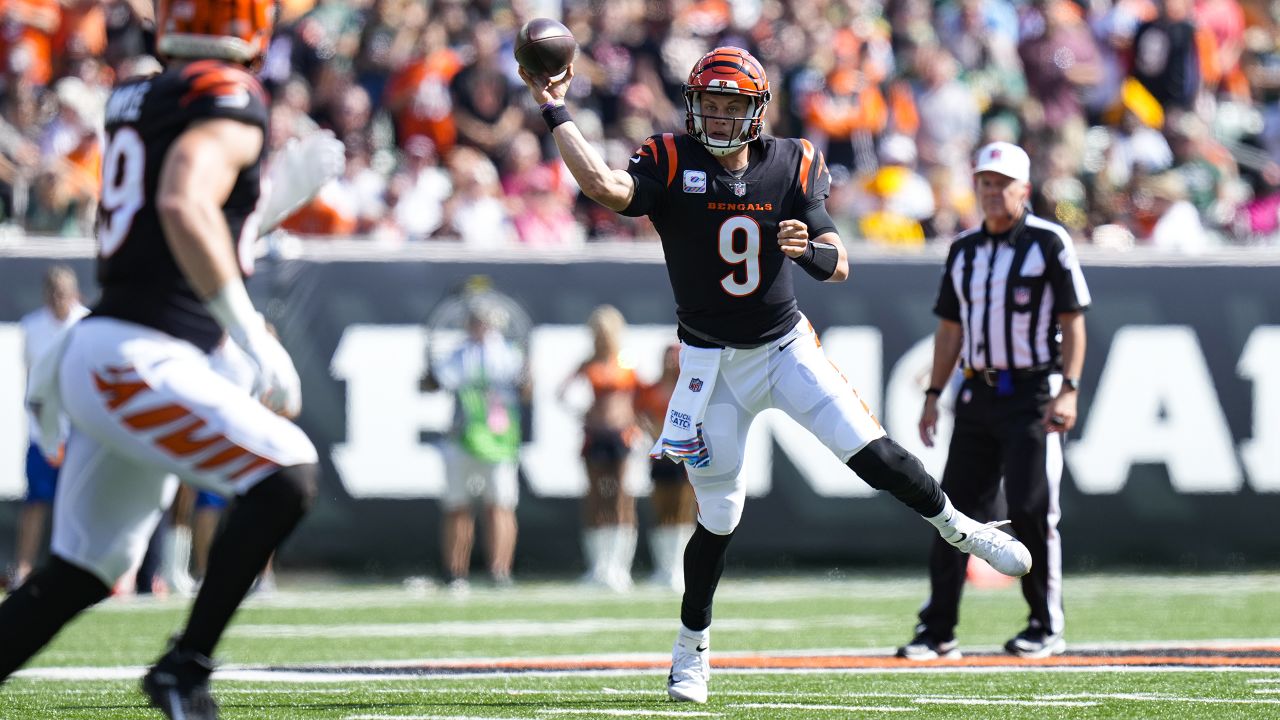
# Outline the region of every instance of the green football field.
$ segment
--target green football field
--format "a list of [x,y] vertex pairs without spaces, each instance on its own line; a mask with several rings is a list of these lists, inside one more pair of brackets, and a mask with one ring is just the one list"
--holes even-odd
[[[621,596],[564,582],[525,582],[508,591],[477,589],[464,598],[437,590],[285,578],[280,592],[248,601],[220,648],[214,688],[226,719],[251,719],[654,718],[1038,718],[1280,719],[1280,573],[1160,576],[1118,575],[1067,576],[1068,655],[1048,661],[1019,661],[999,653],[999,646],[1022,626],[1026,611],[1016,586],[968,590],[959,633],[965,660],[912,665],[892,658],[892,647],[908,639],[916,610],[927,588],[923,577],[847,575],[743,578],[730,575],[721,585],[713,628],[711,701],[699,706],[666,702],[664,684],[679,597],[653,588]],[[142,672],[185,617],[186,600],[112,600],[79,619],[26,669],[0,688],[0,719],[156,719],[135,687]]]

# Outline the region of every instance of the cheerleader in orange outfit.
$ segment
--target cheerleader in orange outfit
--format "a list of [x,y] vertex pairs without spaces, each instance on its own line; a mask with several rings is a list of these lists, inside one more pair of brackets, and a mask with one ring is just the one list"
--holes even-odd
[[[652,582],[682,593],[684,588],[683,555],[685,547],[694,530],[695,502],[693,490],[683,467],[665,456],[650,460],[650,476],[652,483],[650,498],[656,525],[648,531],[649,546],[653,564]],[[662,374],[654,383],[642,386],[637,392],[635,405],[638,419],[645,432],[655,437],[661,433],[668,405],[680,373],[680,343],[674,343],[665,350]]]
[[582,453],[588,478],[584,517],[584,552],[588,567],[584,580],[622,592],[632,588],[631,569],[637,538],[635,501],[624,485],[624,470],[631,447],[639,435],[634,407],[634,399],[638,384],[633,368],[622,361],[620,351],[626,323],[621,313],[613,306],[603,305],[594,310],[588,320],[594,343],[594,352],[561,387],[561,397],[570,383],[583,376],[591,383],[594,399],[584,415],[584,441]]

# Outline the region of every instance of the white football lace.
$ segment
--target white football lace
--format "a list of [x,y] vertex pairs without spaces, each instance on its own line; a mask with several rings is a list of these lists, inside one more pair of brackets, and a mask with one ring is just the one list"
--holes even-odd
[[1009,536],[1004,533],[995,532],[995,529],[1010,524],[1009,520],[988,522],[967,533],[967,537],[960,541],[960,543],[967,543],[971,548],[980,545],[990,550],[995,550],[1008,544]]

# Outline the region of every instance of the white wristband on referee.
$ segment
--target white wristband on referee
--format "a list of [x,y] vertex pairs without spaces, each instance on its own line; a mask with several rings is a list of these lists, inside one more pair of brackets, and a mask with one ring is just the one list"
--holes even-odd
[[255,309],[244,285],[239,279],[234,279],[229,282],[216,294],[204,304],[217,322],[233,337],[242,337],[250,332],[253,327],[262,323],[261,317]]

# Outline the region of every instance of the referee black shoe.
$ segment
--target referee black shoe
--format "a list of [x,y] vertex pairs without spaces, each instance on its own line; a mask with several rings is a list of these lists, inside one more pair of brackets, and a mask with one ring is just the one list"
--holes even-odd
[[1009,653],[1019,657],[1031,659],[1046,658],[1055,655],[1061,655],[1065,650],[1065,642],[1061,634],[1053,634],[1041,628],[1034,628],[1028,627],[1006,643],[1004,649]]
[[943,659],[960,659],[962,655],[958,648],[958,642],[953,638],[945,641],[939,640],[930,634],[928,629],[917,628],[917,634],[909,643],[899,648],[896,653],[897,657],[914,661],[925,661]]
[[198,653],[180,651],[174,646],[147,672],[142,681],[142,690],[150,699],[153,706],[159,709],[171,720],[218,720],[218,707],[209,691],[209,678],[213,669],[213,663],[209,658]]

